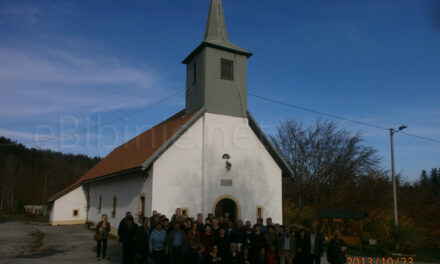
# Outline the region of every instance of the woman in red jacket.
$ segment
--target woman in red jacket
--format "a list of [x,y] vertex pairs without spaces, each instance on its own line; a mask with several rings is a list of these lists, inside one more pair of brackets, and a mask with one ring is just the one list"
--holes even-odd
[[201,245],[205,248],[205,254],[206,254],[212,251],[214,244],[214,236],[212,232],[211,231],[211,226],[207,225],[206,225],[204,230],[205,230],[200,236],[200,241]]
[[276,264],[280,263],[278,261],[278,256],[274,245],[270,245],[272,246],[269,246],[269,249],[267,253],[267,258],[268,264]]

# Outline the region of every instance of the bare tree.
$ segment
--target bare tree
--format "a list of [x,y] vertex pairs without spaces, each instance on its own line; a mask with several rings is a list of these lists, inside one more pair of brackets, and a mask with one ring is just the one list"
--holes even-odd
[[352,134],[343,129],[338,129],[336,123],[318,119],[315,125],[307,127],[297,121],[290,119],[280,123],[277,134],[271,139],[294,171],[294,178],[285,184],[285,192],[290,199],[300,206],[309,205],[317,208],[321,207],[336,206],[342,202],[340,192],[348,191],[356,186],[360,177],[375,175],[380,160],[376,154],[376,150],[370,147],[362,145],[363,141],[360,133]]

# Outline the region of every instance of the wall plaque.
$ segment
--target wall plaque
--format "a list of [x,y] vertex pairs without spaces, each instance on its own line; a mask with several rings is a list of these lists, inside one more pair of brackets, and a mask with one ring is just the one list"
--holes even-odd
[[230,179],[221,179],[221,186],[232,186],[232,180]]

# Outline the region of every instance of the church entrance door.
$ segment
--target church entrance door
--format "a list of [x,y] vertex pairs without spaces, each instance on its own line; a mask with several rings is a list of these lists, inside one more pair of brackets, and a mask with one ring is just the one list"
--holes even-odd
[[229,213],[230,218],[228,218],[234,222],[237,220],[238,213],[238,209],[237,205],[234,200],[228,198],[224,198],[217,202],[216,206],[215,207],[215,217],[223,216],[226,214],[224,213]]

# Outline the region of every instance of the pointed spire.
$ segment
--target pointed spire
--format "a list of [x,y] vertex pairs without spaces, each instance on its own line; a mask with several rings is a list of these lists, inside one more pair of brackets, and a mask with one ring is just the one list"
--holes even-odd
[[228,37],[224,15],[222,0],[210,0],[210,7],[207,22],[205,33],[204,42],[213,44],[230,49],[247,54],[248,57],[251,53],[237,46],[230,42]]
[[227,33],[222,2],[221,0],[211,0],[210,6],[207,23],[205,33],[204,41],[212,41],[220,43],[230,44]]
[[200,45],[186,58],[184,59],[182,63],[187,64],[195,54],[196,54],[204,47],[208,46],[224,50],[249,57],[252,56],[252,53],[230,42],[227,34],[226,25],[224,17],[224,13],[222,4],[222,0],[210,0],[210,7],[206,26],[204,39]]

